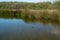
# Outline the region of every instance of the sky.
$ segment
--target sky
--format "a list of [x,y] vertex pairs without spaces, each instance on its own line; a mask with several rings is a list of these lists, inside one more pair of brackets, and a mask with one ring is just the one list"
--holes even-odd
[[5,1],[12,1],[15,2],[13,1],[24,2],[47,2],[48,1],[53,2],[55,0],[0,0],[0,2]]

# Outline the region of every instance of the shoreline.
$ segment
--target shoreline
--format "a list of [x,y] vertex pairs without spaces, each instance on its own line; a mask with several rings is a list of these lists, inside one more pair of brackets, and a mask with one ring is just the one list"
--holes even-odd
[[1,15],[9,17],[9,16],[12,17],[10,16],[14,17],[12,16],[20,18],[19,17],[25,18],[23,17],[28,18],[36,19],[49,20],[56,21],[60,21],[60,11],[58,10],[51,10],[47,9],[43,10],[44,9],[40,10],[35,10],[29,9],[31,10],[27,9],[10,9],[12,10],[8,9],[3,9],[1,10],[0,8],[0,16],[3,16]]

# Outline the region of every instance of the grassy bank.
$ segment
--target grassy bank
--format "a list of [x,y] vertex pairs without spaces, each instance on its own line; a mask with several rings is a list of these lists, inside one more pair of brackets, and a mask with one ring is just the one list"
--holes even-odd
[[6,9],[8,10],[0,10],[0,19],[1,17],[4,18],[21,18],[33,20],[34,19],[44,20],[51,21],[60,21],[60,11],[58,10],[47,10],[49,9],[42,10],[44,9],[40,10],[33,10],[29,9],[31,10],[27,9],[23,9],[17,10],[19,9],[14,10],[16,9],[10,9],[12,10]]

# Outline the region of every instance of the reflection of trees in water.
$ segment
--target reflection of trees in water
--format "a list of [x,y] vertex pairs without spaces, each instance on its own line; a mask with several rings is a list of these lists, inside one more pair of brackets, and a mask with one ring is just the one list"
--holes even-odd
[[[20,19],[20,18],[23,19],[26,23],[30,22],[37,23],[38,22],[38,23],[49,24],[50,23],[56,26],[56,25],[59,25],[60,23],[59,21],[51,21],[47,19],[47,20],[44,20],[45,18],[44,19],[39,19],[39,18],[37,19],[37,18],[35,18],[35,16],[31,14],[28,14],[29,13],[25,14],[20,11],[4,11],[4,12],[0,12],[0,18],[16,18],[16,19]],[[51,30],[52,33],[49,32],[46,32],[46,30],[42,31],[41,35],[40,35],[36,32],[36,33],[33,33],[33,35],[31,34],[31,36],[27,36],[30,35],[28,34],[26,37],[26,38],[24,38],[24,39],[30,40],[31,39],[31,40],[60,40],[60,39],[58,39],[58,36],[57,35],[59,35],[60,38],[60,34],[59,34],[60,32],[58,28],[55,28]],[[41,30],[39,29],[39,30]],[[23,39],[23,37],[22,38]],[[45,15],[46,16],[46,15]],[[33,28],[33,27],[32,27]],[[27,38],[28,38],[28,39]]]
[[25,19],[24,21],[27,23],[31,22],[34,23],[38,23],[47,24],[51,24],[55,26],[60,26],[60,22],[58,21],[49,21],[37,19],[32,19],[34,20],[30,19]]
[[[51,17],[52,17],[52,19],[48,18],[49,15],[47,13],[44,14],[44,12],[42,13],[39,17],[38,14],[30,13],[29,11],[26,12],[26,9],[25,12],[23,12],[19,10],[19,11],[17,10],[16,11],[0,11],[0,18],[16,18],[16,19],[23,19],[25,22],[39,22],[45,24],[51,23],[55,25],[60,25],[60,22],[58,21],[58,16],[56,14],[53,15],[53,13]],[[56,21],[55,19],[57,19]],[[43,14],[43,15],[42,14]],[[44,16],[43,16],[44,15]]]

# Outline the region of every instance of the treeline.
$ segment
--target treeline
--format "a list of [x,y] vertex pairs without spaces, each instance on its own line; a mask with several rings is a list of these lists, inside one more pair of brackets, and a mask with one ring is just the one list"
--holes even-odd
[[60,1],[57,1],[53,3],[49,2],[45,2],[33,3],[21,2],[0,2],[0,9],[56,9],[60,10]]

